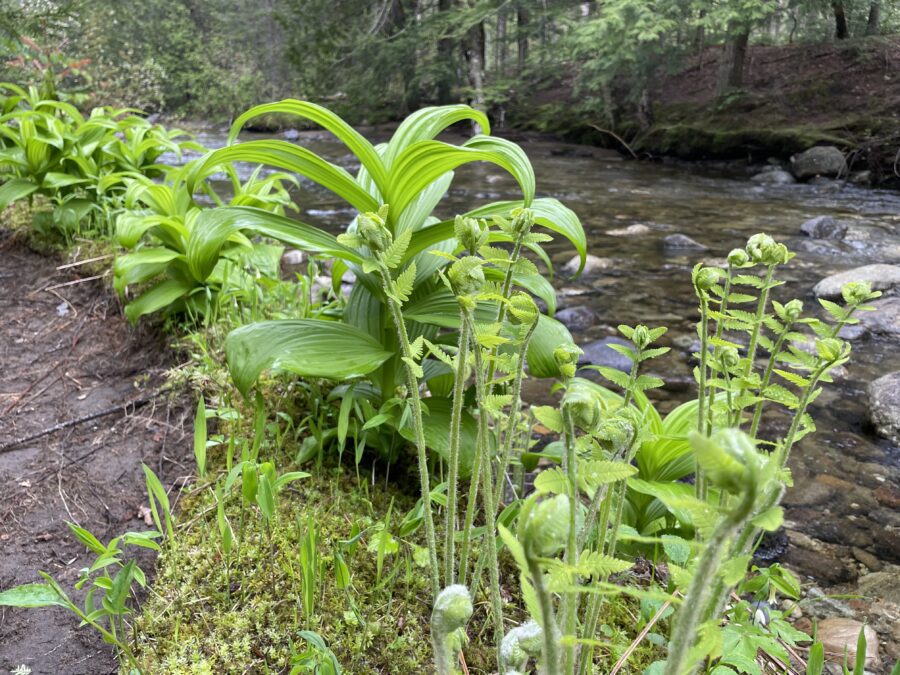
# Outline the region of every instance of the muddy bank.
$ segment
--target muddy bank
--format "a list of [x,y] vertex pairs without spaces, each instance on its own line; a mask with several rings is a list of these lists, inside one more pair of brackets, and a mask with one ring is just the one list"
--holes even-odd
[[[697,160],[724,159],[762,162],[771,157],[786,161],[793,155],[817,144],[837,145],[848,157],[849,171],[870,171],[872,184],[900,187],[900,177],[895,173],[900,141],[900,36],[884,36],[822,43],[773,46],[754,45],[749,48],[745,68],[744,88],[718,100],[714,91],[722,46],[715,45],[687,58],[675,72],[659,72],[650,86],[651,127],[639,125],[633,103],[620,103],[613,119],[588,119],[579,109],[580,100],[573,92],[573,82],[564,80],[546,85],[528,100],[516,102],[521,110],[508,112],[511,124],[558,133],[571,140],[624,149],[612,136],[592,128],[591,124],[614,129],[637,154]],[[616,93],[624,101],[624,92]]]
[[[65,522],[76,522],[104,541],[127,531],[150,529],[138,513],[147,502],[141,463],[146,462],[170,484],[191,471],[183,464],[184,415],[164,397],[149,398],[159,387],[167,363],[158,334],[129,328],[117,303],[99,279],[74,283],[89,276],[78,267],[57,270],[65,261],[33,253],[0,230],[0,434],[0,588],[39,581],[38,569],[52,574],[68,590],[78,579],[80,570],[94,560],[70,534]],[[61,609],[21,610],[0,607],[0,674],[25,664],[36,675],[81,675],[117,672],[117,663],[110,648],[93,631],[78,628],[78,620]],[[117,407],[113,413],[10,447],[11,443],[65,422]],[[124,406],[127,402],[151,398],[143,406]],[[144,557],[144,570],[152,572],[152,560]]]

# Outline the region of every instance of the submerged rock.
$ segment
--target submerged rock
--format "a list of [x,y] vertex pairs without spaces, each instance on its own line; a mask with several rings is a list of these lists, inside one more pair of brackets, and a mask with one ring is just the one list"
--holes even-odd
[[844,285],[851,282],[869,282],[873,290],[890,291],[900,287],[900,265],[874,264],[864,266],[829,276],[822,280],[814,287],[813,292],[817,297],[830,298],[840,298],[841,290]]
[[[584,267],[582,271],[582,275],[592,275],[610,269],[614,267],[614,261],[608,258],[603,258],[593,255],[587,254]],[[568,276],[572,276],[576,274],[579,268],[580,262],[580,256],[576,255],[565,264],[562,269],[563,273]]]
[[819,216],[808,220],[801,225],[800,229],[806,235],[814,238],[825,239],[841,239],[847,234],[848,226],[832,217],[827,216]]
[[839,149],[833,146],[815,146],[791,158],[793,175],[800,179],[809,178],[816,176],[836,177],[845,170],[846,166],[844,155]]
[[613,236],[639,236],[647,234],[650,232],[650,228],[646,225],[642,224],[634,224],[623,228],[619,228],[607,230],[606,234]]
[[595,324],[597,319],[597,314],[591,309],[583,304],[556,311],[555,318],[572,331],[583,331]]
[[778,169],[774,170],[764,171],[751,177],[751,181],[764,185],[786,185],[796,183],[796,180],[792,174],[786,171]]
[[870,383],[867,389],[870,418],[878,434],[900,445],[900,370],[883,376]]
[[625,372],[629,372],[631,368],[631,362],[628,358],[609,347],[610,344],[617,344],[632,347],[631,343],[618,337],[610,336],[581,346],[583,353],[578,361],[578,366],[594,365],[607,366]]
[[687,235],[678,233],[669,235],[663,238],[663,247],[667,250],[707,250],[706,246],[696,241]]

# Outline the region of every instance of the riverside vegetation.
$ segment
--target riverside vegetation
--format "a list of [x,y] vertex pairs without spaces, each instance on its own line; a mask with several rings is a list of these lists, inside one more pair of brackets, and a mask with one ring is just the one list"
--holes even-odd
[[[725,267],[697,265],[691,274],[699,308],[696,397],[661,417],[645,393],[663,382],[644,372],[646,363],[663,354],[664,327],[619,326],[630,345],[610,345],[633,364],[628,373],[593,365],[608,387],[578,376],[578,350],[565,327],[553,319],[555,292],[537,265],[553,268],[542,246],[553,234],[567,238],[584,261],[587,245],[578,217],[555,199],[536,198],[535,174],[521,147],[492,135],[485,115],[463,105],[423,109],[404,120],[388,143],[376,147],[339,117],[316,104],[292,100],[255,107],[235,120],[230,137],[260,114],[295,115],[327,129],[360,161],[356,176],[303,148],[278,140],[232,143],[176,169],[155,163],[160,153],[191,143],[126,111],[98,110],[85,119],[76,109],[8,85],[2,121],[2,205],[28,200],[35,232],[47,237],[96,236],[117,252],[113,285],[125,298],[128,319],[163,314],[192,361],[172,378],[198,391],[194,439],[196,478],[176,514],[166,489],[150,468],[144,466],[153,530],[126,533],[105,543],[73,523],[71,531],[96,557],[72,592],[44,573],[44,581],[0,591],[0,606],[64,606],[113,646],[126,673],[177,672],[481,672],[567,674],[599,672],[696,673],[824,672],[824,645],[790,625],[790,610],[765,609],[779,597],[800,600],[800,582],[777,564],[761,569],[750,562],[761,535],[782,525],[780,498],[792,482],[786,463],[797,440],[815,429],[806,409],[851,353],[839,332],[878,295],[865,284],[847,284],[841,304],[822,300],[826,321],[805,313],[800,300],[777,301],[778,274],[794,254],[763,233],[729,253]],[[516,178],[522,200],[493,203],[441,222],[435,214],[460,165],[489,161]],[[349,204],[358,214],[339,237],[286,216],[294,174],[313,180]],[[551,378],[557,404],[530,407],[521,397],[524,378]],[[309,253],[308,269],[293,282],[280,281],[279,266],[284,244]],[[472,121],[483,131],[458,146],[435,140],[444,129]],[[129,552],[135,546],[159,552],[153,584]],[[415,476],[416,495],[380,488],[394,474]],[[861,632],[855,658],[844,658],[843,672],[863,673],[867,645]],[[239,179],[234,162],[265,164],[277,171]],[[225,173],[234,194],[219,195],[210,178]],[[540,424],[555,440],[540,446],[531,432]],[[316,283],[323,268],[330,269],[331,288]]]

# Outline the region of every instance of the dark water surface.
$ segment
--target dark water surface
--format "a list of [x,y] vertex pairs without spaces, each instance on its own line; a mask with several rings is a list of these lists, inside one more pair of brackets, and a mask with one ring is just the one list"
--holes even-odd
[[[744,175],[731,177],[710,170],[625,161],[601,151],[542,140],[522,142],[534,165],[539,196],[555,197],[579,214],[587,235],[590,254],[613,260],[611,270],[573,281],[557,276],[561,307],[585,306],[596,314],[596,324],[574,336],[581,344],[613,334],[618,323],[668,325],[672,353],[653,368],[668,380],[690,387],[689,343],[696,335],[697,303],[690,285],[690,268],[699,260],[723,259],[731,248],[742,246],[750,235],[766,231],[799,255],[780,275],[787,283],[773,293],[782,302],[798,296],[809,310],[818,307],[811,290],[815,283],[831,273],[878,262],[900,263],[900,194],[829,182],[817,185],[757,186]],[[866,335],[853,342],[854,353],[844,378],[829,386],[811,408],[819,432],[802,440],[790,460],[796,486],[786,501],[789,526],[825,542],[858,549],[900,563],[900,515],[895,508],[900,476],[900,449],[873,434],[867,423],[866,384],[880,375],[900,369],[900,350],[896,343]],[[446,219],[488,201],[519,198],[514,182],[490,164],[463,167],[436,215]],[[331,194],[306,180],[295,194],[300,219],[338,232],[354,215],[354,211]],[[828,214],[851,225],[843,242],[815,241],[801,234],[799,225],[809,218]],[[356,160],[325,133],[303,132],[296,141],[354,172]],[[665,252],[662,238],[673,233],[686,234],[707,247],[708,251]],[[562,239],[546,246],[558,269],[575,254]],[[663,392],[662,408],[667,409],[693,395],[687,390]],[[197,139],[211,148],[225,143],[224,132],[203,132]],[[614,236],[608,232],[638,224],[647,226],[648,232],[635,236]],[[531,389],[538,396],[542,385],[533,382]],[[241,140],[267,136],[246,133]]]

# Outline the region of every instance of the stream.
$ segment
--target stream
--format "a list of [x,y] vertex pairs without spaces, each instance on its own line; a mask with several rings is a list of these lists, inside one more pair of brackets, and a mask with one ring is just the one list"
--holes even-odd
[[[900,194],[831,182],[764,187],[751,182],[746,171],[626,161],[611,151],[528,138],[521,142],[535,168],[538,195],[555,197],[578,214],[586,230],[589,253],[609,260],[609,269],[569,281],[560,271],[575,252],[563,238],[546,245],[556,267],[560,309],[582,322],[571,330],[579,345],[614,335],[618,323],[669,326],[662,343],[673,347],[672,352],[648,369],[668,381],[658,404],[663,411],[692,396],[690,352],[698,349],[694,324],[699,315],[690,280],[691,267],[700,260],[720,260],[756,232],[768,232],[798,255],[780,274],[786,284],[772,293],[781,302],[800,297],[808,312],[819,306],[811,290],[818,281],[832,273],[878,262],[900,263]],[[790,458],[795,485],[785,498],[787,535],[773,543],[774,553],[825,587],[852,581],[861,573],[860,563],[875,572],[883,562],[900,563],[900,449],[875,435],[867,421],[866,385],[875,378],[900,368],[898,344],[866,332],[852,340],[853,356],[845,371],[810,407],[819,431],[803,439]],[[486,202],[520,197],[514,182],[490,164],[462,167],[436,215],[446,219]],[[303,179],[300,190],[293,189],[301,220],[339,232],[354,215],[354,210],[317,185]],[[327,132],[311,131],[298,133],[295,141],[354,172],[359,165]],[[844,241],[811,239],[799,231],[803,221],[826,214],[850,225]],[[676,233],[688,235],[709,250],[666,250],[662,238]],[[203,129],[196,139],[211,149],[225,144],[225,131]],[[546,382],[532,381],[528,394],[532,400],[546,397]],[[387,132],[365,131],[372,139],[387,140]],[[241,140],[281,136],[245,133]],[[615,233],[639,224],[639,234]]]

